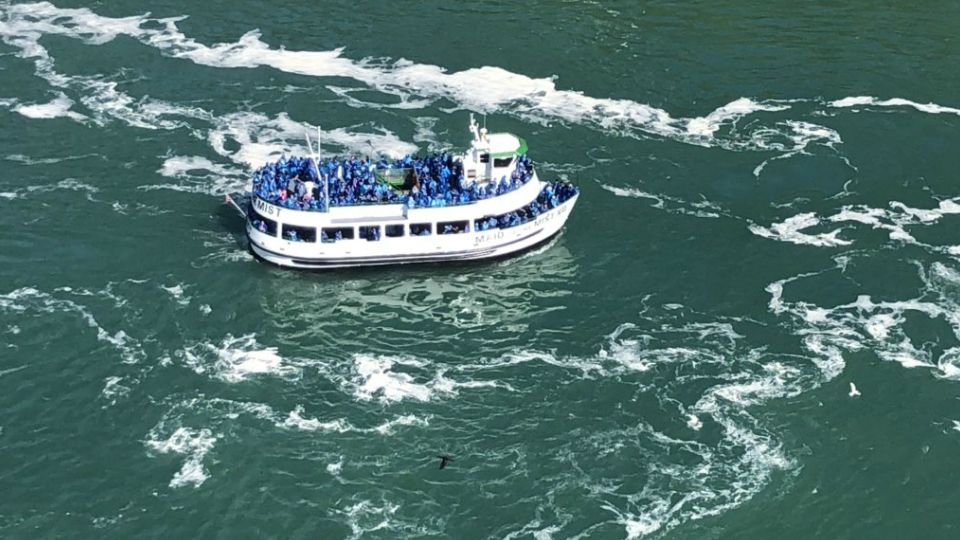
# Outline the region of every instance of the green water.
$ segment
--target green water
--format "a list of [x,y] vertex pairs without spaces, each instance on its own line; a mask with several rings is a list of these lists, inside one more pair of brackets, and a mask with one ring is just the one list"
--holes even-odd
[[[296,2],[113,2],[88,5],[0,3],[0,538],[957,538],[960,425],[960,197],[957,191],[960,131],[960,5],[741,3],[531,2],[346,2],[305,8]],[[303,152],[307,125],[324,127],[324,154],[402,154],[466,146],[468,112],[485,113],[489,128],[525,137],[541,177],[576,181],[583,193],[561,237],[540,251],[497,263],[318,273],[290,272],[267,266],[247,254],[241,221],[221,199],[245,189],[251,168],[284,151]],[[439,471],[437,454],[453,455],[451,466]]]

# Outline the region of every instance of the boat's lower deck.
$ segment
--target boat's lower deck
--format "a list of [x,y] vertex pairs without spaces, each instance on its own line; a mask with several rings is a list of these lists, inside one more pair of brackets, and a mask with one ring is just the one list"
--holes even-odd
[[576,201],[576,196],[529,221],[515,226],[475,231],[475,226],[454,234],[406,235],[399,237],[379,235],[375,238],[361,236],[329,242],[294,242],[263,233],[248,221],[247,232],[252,252],[261,259],[281,266],[308,269],[335,268],[490,259],[515,254],[542,244],[557,234],[562,228]]

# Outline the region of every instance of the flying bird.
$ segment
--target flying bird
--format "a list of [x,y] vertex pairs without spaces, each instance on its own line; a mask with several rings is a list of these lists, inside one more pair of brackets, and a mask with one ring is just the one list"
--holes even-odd
[[441,455],[435,456],[441,460],[440,464],[439,469],[443,469],[454,459],[450,456],[444,455]]
[[852,397],[857,397],[861,395],[860,391],[858,390],[853,382],[851,382],[850,385],[850,389],[849,396]]

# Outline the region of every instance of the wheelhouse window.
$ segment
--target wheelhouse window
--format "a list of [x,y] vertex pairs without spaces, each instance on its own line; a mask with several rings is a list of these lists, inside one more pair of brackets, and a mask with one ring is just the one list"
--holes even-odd
[[487,153],[483,154],[481,154],[479,158],[481,164],[482,163],[489,163],[490,159],[490,155]]
[[453,222],[441,222],[437,224],[437,228],[438,234],[457,234],[469,232],[469,221],[455,221]]
[[274,221],[259,215],[252,211],[248,211],[248,218],[252,226],[262,233],[272,236],[276,236],[277,232],[277,223]]
[[292,226],[294,225],[284,224],[282,229],[282,237],[286,240],[300,242],[316,242],[316,228],[310,227]]
[[385,225],[385,235],[392,238],[399,237],[403,237],[405,232],[403,225]]
[[343,228],[323,228],[321,231],[321,242],[326,243],[330,243],[342,240],[352,240],[354,237],[354,229],[351,227],[345,227]]
[[513,157],[509,157],[507,158],[499,158],[501,159],[495,158],[494,161],[494,167],[500,168],[504,167],[508,167],[513,161]]
[[360,226],[359,229],[359,237],[368,241],[379,241],[381,236],[381,230],[380,226]]
[[432,223],[422,223],[420,224],[410,224],[410,236],[428,236],[432,234]]

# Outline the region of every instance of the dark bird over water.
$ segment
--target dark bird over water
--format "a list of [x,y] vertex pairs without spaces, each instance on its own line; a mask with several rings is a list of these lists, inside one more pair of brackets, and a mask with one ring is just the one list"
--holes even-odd
[[437,458],[441,459],[441,461],[439,469],[443,469],[447,466],[449,462],[453,461],[453,458],[450,456],[442,455],[438,455]]

